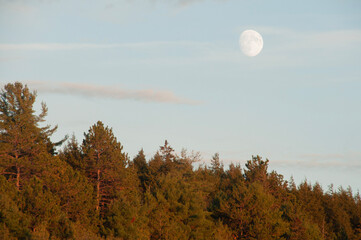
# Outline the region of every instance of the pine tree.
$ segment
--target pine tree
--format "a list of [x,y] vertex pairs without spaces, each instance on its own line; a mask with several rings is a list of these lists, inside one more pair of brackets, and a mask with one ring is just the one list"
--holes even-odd
[[265,184],[267,179],[268,173],[267,174],[268,164],[269,160],[263,161],[261,157],[259,156],[252,156],[252,160],[247,161],[246,165],[245,174],[246,180],[250,182],[254,182],[256,181]]
[[0,239],[30,239],[30,231],[29,227],[30,221],[30,217],[23,213],[17,204],[20,197],[20,193],[15,186],[7,181],[4,176],[0,176]]
[[121,190],[122,188],[121,184],[122,174],[126,165],[127,158],[126,154],[122,152],[123,148],[114,135],[112,129],[104,126],[103,122],[99,121],[93,125],[85,135],[82,146],[82,150],[84,154],[84,160],[86,164],[86,170],[88,176],[94,184],[96,195],[96,210],[98,211],[102,210],[101,208],[106,206],[115,196],[117,190]]
[[16,82],[17,83],[5,85],[0,94],[0,158],[1,156],[0,166],[2,170],[1,174],[8,176],[11,180],[15,176],[17,189],[21,188],[21,181],[23,177],[31,175],[29,169],[33,168],[37,156],[48,153],[55,153],[55,144],[51,143],[50,136],[56,131],[57,127],[50,128],[50,126],[40,127],[39,124],[44,121],[48,110],[44,102],[42,105],[41,113],[37,116],[33,107],[36,98],[36,93],[30,91],[26,85]]
[[167,140],[165,140],[165,142],[164,146],[160,146],[160,150],[159,153],[163,161],[163,164],[161,170],[162,173],[166,174],[174,167],[176,159],[176,157],[174,153],[174,149],[169,145]]
[[214,173],[218,174],[223,172],[223,164],[220,160],[219,153],[215,153],[212,158],[211,161],[211,169],[213,172]]
[[162,155],[163,159],[166,163],[170,161],[173,161],[175,158],[175,156],[173,152],[174,152],[174,149],[169,145],[167,140],[165,140],[165,142],[164,146],[160,146],[160,154]]
[[148,189],[151,189],[157,186],[159,177],[162,173],[162,171],[161,171],[164,167],[164,163],[161,156],[159,152],[158,151],[154,154],[153,158],[151,158],[148,164],[149,173],[149,177],[148,182],[149,182]]
[[138,175],[143,192],[145,192],[146,189],[149,184],[149,171],[145,156],[144,151],[142,148],[138,153],[136,157],[133,159],[133,163]]
[[73,169],[82,171],[85,170],[85,163],[84,163],[82,154],[81,149],[74,135],[72,135],[72,136],[63,149],[59,154],[60,159],[68,163]]

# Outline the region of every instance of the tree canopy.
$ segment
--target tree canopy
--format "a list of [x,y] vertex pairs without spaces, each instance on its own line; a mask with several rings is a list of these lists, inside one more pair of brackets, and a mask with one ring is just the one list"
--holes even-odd
[[57,143],[52,142],[50,137],[56,128],[43,124],[48,110],[43,102],[40,114],[36,114],[33,107],[37,95],[21,83],[6,84],[0,93],[0,239],[184,239],[282,239],[286,240],[321,239],[361,239],[361,196],[350,189],[340,188],[336,191],[332,186],[326,191],[317,183],[313,185],[306,181],[296,185],[293,180],[286,181],[280,173],[268,171],[269,161],[255,155],[243,166],[232,164],[224,168],[220,154],[215,153],[208,165],[202,164],[195,166],[194,162],[200,160],[200,155],[182,150],[179,155],[166,139],[153,156],[147,156],[142,148],[132,160],[128,157],[122,145],[113,134],[113,130],[100,121],[91,126],[80,143],[73,135],[57,153]]

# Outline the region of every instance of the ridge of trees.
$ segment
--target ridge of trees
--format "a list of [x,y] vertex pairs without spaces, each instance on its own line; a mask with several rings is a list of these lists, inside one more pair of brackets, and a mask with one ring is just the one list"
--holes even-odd
[[312,185],[306,181],[297,186],[292,180],[286,181],[280,173],[268,171],[269,160],[264,160],[259,156],[253,156],[243,167],[232,164],[226,170],[218,153],[214,154],[209,165],[201,165],[196,168],[192,164],[200,159],[199,154],[183,150],[178,156],[167,140],[149,160],[146,157],[142,148],[132,160],[127,155],[111,129],[100,121],[91,126],[80,143],[72,136],[57,154],[56,147],[65,141],[64,139],[56,143],[51,142],[50,137],[56,131],[56,127],[41,127],[47,114],[47,107],[43,102],[41,112],[37,116],[33,108],[37,92],[31,92],[26,85],[17,82],[6,84],[0,93],[0,239],[226,239],[283,239],[287,240],[308,239],[361,239],[361,199],[359,193],[354,194],[350,188],[324,191],[318,183]]

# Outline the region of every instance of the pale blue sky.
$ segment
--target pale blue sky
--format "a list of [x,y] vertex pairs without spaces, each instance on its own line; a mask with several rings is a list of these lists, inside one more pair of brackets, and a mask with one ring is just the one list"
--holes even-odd
[[[298,183],[306,178],[314,184],[317,180],[325,187],[331,183],[361,190],[361,1],[313,1],[181,0],[158,0],[67,1],[63,0],[13,1],[0,0],[0,84],[21,80],[38,91],[38,104],[44,100],[49,108],[48,122],[60,125],[55,139],[74,132],[80,142],[85,131],[98,120],[112,127],[117,137],[132,158],[142,146],[149,158],[167,138],[178,152],[183,148],[200,151],[206,164],[214,153],[218,151],[226,166],[231,162],[244,164],[254,154],[270,159],[270,166],[288,179],[292,174]],[[252,58],[242,55],[238,43],[239,36],[245,29],[254,29],[263,36],[264,48],[258,56]]]

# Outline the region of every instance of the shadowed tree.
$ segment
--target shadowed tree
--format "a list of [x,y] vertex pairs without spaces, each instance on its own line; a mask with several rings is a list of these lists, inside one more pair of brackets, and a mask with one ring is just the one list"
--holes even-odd
[[215,153],[212,158],[211,161],[211,169],[213,173],[219,174],[223,172],[223,164],[220,160],[219,153]]
[[167,140],[165,140],[165,142],[164,146],[160,146],[160,153],[163,158],[163,159],[166,163],[170,161],[173,161],[175,159],[174,150],[170,145],[169,145]]
[[20,197],[20,193],[13,184],[7,181],[4,176],[0,176],[0,239],[30,239],[30,231],[29,227],[30,223],[30,216],[28,216],[21,211],[17,204]]
[[254,182],[256,181],[265,184],[268,176],[267,169],[268,171],[268,164],[269,160],[263,161],[261,157],[259,156],[252,156],[252,160],[247,161],[246,165],[245,163],[246,168],[244,171],[245,176],[246,180],[250,182]]
[[176,162],[176,157],[174,153],[174,149],[169,145],[167,140],[165,140],[164,146],[160,146],[160,148],[159,153],[163,161],[161,172],[167,174],[174,166],[175,160]]
[[153,157],[153,158],[150,159],[148,164],[149,176],[148,183],[149,181],[148,187],[149,189],[155,187],[157,184],[159,176],[162,174],[162,171],[164,163],[163,164],[162,158],[158,150]]
[[138,177],[140,181],[141,187],[143,191],[144,193],[146,189],[146,188],[149,184],[149,172],[148,165],[146,161],[145,155],[143,149],[141,149],[133,160],[133,164],[137,172]]
[[82,171],[85,170],[85,163],[84,163],[82,154],[81,149],[74,135],[72,135],[72,136],[63,149],[59,153],[59,155],[60,159],[68,163],[73,169]]

